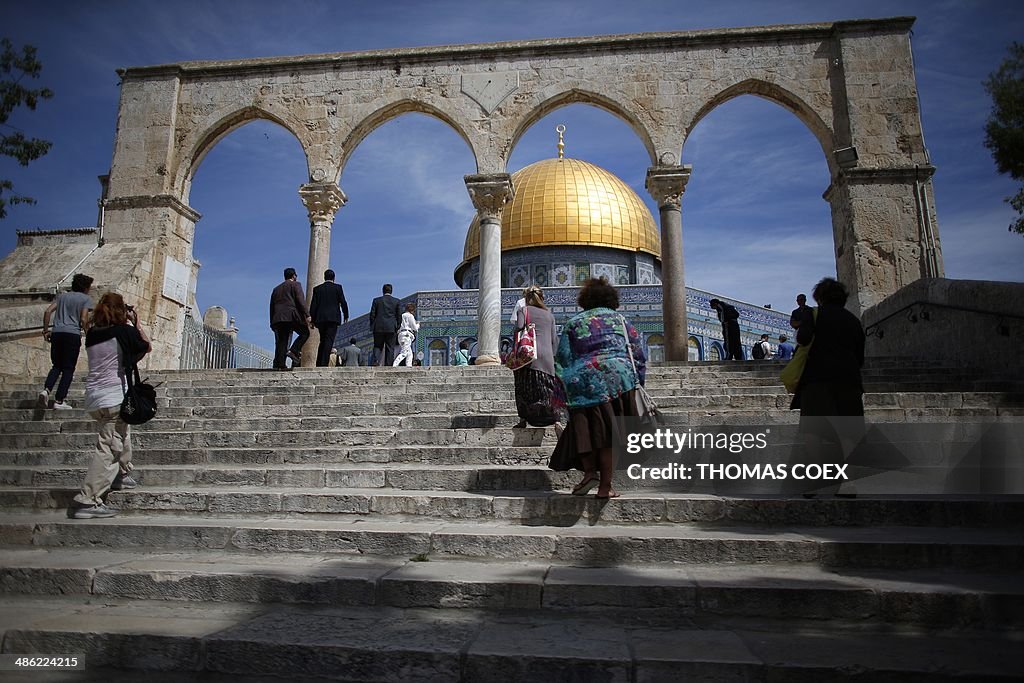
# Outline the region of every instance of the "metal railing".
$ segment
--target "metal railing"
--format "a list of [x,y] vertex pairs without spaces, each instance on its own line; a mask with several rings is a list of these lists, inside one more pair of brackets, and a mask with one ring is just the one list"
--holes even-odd
[[211,328],[190,316],[186,316],[185,320],[179,368],[184,369],[249,368],[266,368],[271,366],[273,361],[272,353],[267,350],[249,343],[234,340],[231,335]]
[[246,342],[240,341],[235,341],[232,349],[233,355],[232,354],[233,363],[230,367],[243,368],[268,368],[272,366],[273,362],[273,353],[268,350]]
[[1006,319],[1024,320],[1024,316],[1015,314],[952,304],[947,304],[922,300],[917,300],[900,308],[868,326],[865,330],[866,336],[876,336],[881,339],[884,335],[883,324],[895,317],[905,313],[908,321],[915,324],[919,321],[931,321],[931,309],[942,309],[988,316],[997,318],[997,327],[1002,328]]

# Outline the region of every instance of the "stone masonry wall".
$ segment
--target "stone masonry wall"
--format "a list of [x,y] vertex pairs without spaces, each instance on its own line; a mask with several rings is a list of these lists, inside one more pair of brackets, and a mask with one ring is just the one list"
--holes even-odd
[[862,321],[868,331],[867,356],[899,356],[944,361],[948,366],[989,370],[993,375],[1019,379],[1024,378],[1024,357],[1020,354],[1024,345],[1024,284],[1014,283],[928,278],[911,283],[885,301],[865,311]]

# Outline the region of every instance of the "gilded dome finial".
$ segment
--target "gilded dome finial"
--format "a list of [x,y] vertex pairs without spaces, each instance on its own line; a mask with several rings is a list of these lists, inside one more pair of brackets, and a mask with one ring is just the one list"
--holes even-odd
[[564,149],[565,145],[564,142],[563,135],[566,129],[565,124],[559,124],[556,128],[559,137],[557,146],[558,148],[558,159],[564,159]]

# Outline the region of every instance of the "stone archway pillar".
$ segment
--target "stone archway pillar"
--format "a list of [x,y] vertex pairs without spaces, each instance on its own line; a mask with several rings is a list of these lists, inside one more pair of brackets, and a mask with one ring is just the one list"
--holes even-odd
[[666,361],[688,362],[688,340],[681,212],[681,200],[692,170],[691,166],[657,166],[648,169],[645,186],[659,207],[661,235],[662,287],[664,334],[664,356]]
[[851,295],[846,307],[858,315],[919,278],[945,276],[936,218],[930,199],[932,189],[930,179],[935,169],[931,166],[877,168],[847,168],[841,170],[823,196],[831,205],[838,279],[848,287]]
[[499,346],[501,318],[501,213],[504,206],[515,195],[509,173],[465,175],[466,186],[478,214],[480,229],[480,271],[478,295],[478,346],[477,365],[487,365],[500,364]]
[[[311,300],[313,288],[324,282],[323,273],[329,266],[331,235],[331,229],[336,213],[347,201],[347,196],[336,183],[309,183],[299,187],[299,195],[308,212],[310,223],[310,234],[309,255],[305,288],[307,308]],[[319,332],[314,328],[302,352],[302,367],[314,366],[319,342]]]

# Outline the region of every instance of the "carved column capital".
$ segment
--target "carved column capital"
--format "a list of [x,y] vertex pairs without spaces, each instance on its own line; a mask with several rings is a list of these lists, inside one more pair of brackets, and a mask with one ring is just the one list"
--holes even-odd
[[692,166],[687,165],[683,166],[657,166],[649,168],[646,177],[645,186],[659,207],[668,207],[679,209],[681,205],[681,199],[691,175]]
[[464,178],[472,203],[482,219],[488,219],[499,220],[503,206],[514,197],[514,191],[510,175],[506,173],[498,174],[482,174],[466,175]]
[[299,187],[300,197],[308,212],[310,223],[333,223],[336,212],[347,202],[347,196],[336,183],[309,183]]

